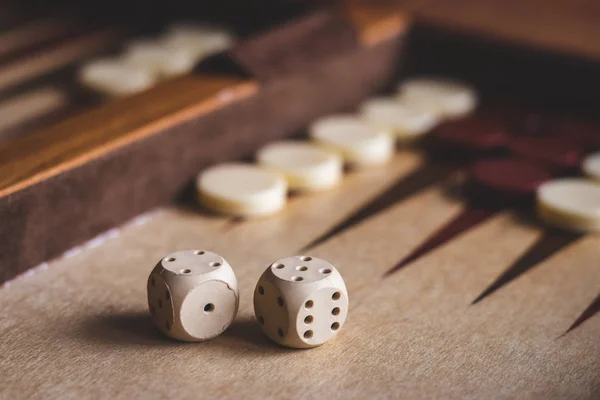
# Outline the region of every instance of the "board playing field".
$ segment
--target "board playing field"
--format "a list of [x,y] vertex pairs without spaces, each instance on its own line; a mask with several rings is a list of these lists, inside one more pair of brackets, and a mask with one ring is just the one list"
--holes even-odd
[[[110,112],[50,132],[71,140],[53,142],[57,149],[80,149],[78,139],[90,140],[89,154],[112,135],[123,144],[147,127],[150,152],[133,146],[100,155],[86,170],[62,180],[47,179],[53,190],[19,192],[20,181],[3,194],[6,251],[0,255],[4,276],[12,279],[0,287],[0,398],[171,398],[175,399],[226,398],[486,399],[490,398],[599,399],[600,390],[600,234],[571,233],[547,226],[534,212],[533,185],[518,172],[512,178],[482,173],[487,185],[526,191],[525,205],[504,201],[502,189],[479,204],[468,194],[472,165],[489,156],[518,157],[542,164],[546,179],[579,174],[580,153],[562,145],[592,139],[575,125],[561,133],[559,147],[540,145],[539,138],[504,138],[501,144],[485,129],[473,135],[435,133],[430,144],[400,146],[392,161],[383,166],[347,171],[342,183],[330,191],[289,197],[287,205],[278,215],[256,219],[229,218],[209,213],[191,201],[182,201],[144,214],[14,278],[15,274],[73,245],[106,228],[108,216],[128,217],[175,197],[195,171],[195,165],[249,155],[267,140],[291,135],[310,118],[353,105],[406,69],[422,73],[446,73],[488,82],[487,91],[509,92],[511,85],[574,109],[595,107],[594,66],[550,74],[553,63],[571,65],[571,60],[554,60],[543,55],[534,63],[527,58],[511,63],[486,43],[459,53],[445,35],[437,38],[428,31],[411,31],[411,57],[397,57],[408,19],[366,7],[334,30],[328,47],[317,46],[332,25],[320,14],[294,24],[310,31],[291,37],[315,62],[306,66],[286,40],[281,47],[299,72],[288,76],[259,63],[252,81],[194,75],[169,83]],[[272,261],[292,255],[309,255],[330,261],[344,277],[350,300],[347,321],[333,340],[312,350],[294,350],[278,346],[266,337],[254,317],[252,298],[257,280]],[[149,273],[164,255],[186,249],[207,249],[223,256],[235,271],[241,295],[239,313],[227,332],[206,343],[181,343],[167,338],[152,324],[145,292]],[[7,117],[0,134],[7,142],[74,112],[68,85],[58,91],[24,92],[0,105],[0,114]],[[207,81],[217,90],[235,88],[218,101],[250,99],[238,108],[225,110],[211,127],[195,115],[225,104],[205,101],[197,87]],[[43,51],[67,63],[110,46],[130,32],[112,30],[92,38],[98,49],[70,43],[69,52]],[[31,152],[32,163],[5,164],[9,183],[33,167],[47,172],[58,159],[52,152]],[[8,66],[5,87],[24,84],[62,66],[50,61],[33,69]],[[194,113],[195,122],[168,132],[148,127],[185,117]],[[163,146],[179,138],[173,149],[204,149],[182,158],[163,153]],[[119,168],[135,158],[145,160],[134,169]],[[16,110],[29,110],[23,121],[11,119]],[[534,132],[539,121],[534,113],[526,122]],[[127,122],[107,130],[104,121],[121,120]],[[459,147],[476,147],[453,155],[452,142]],[[350,48],[328,61],[332,49]],[[592,57],[598,51],[580,48],[578,52]],[[442,144],[446,160],[432,150]],[[45,79],[70,77],[70,70]],[[100,210],[98,205],[106,200],[114,206]],[[31,77],[9,71],[33,71]],[[3,151],[18,160],[20,152]],[[29,144],[46,142],[31,136]],[[552,42],[547,34],[541,44]]]
[[[464,209],[464,203],[449,194],[461,172],[441,173],[439,180],[428,176],[428,161],[416,150],[401,150],[388,166],[349,173],[340,187],[324,193],[293,197],[283,213],[266,219],[236,220],[207,214],[192,207],[177,206],[156,210],[112,231],[4,286],[0,291],[0,370],[3,376],[2,397],[55,398],[108,397],[117,398],[551,398],[596,398],[600,393],[600,319],[597,314],[600,273],[598,258],[600,236],[587,235],[552,253],[477,303],[472,302],[545,234],[543,225],[523,222],[509,210],[497,214],[393,273],[388,273],[416,247]],[[351,306],[345,327],[333,341],[310,351],[280,348],[265,337],[252,315],[252,294],[256,281],[267,265],[278,258],[301,253],[322,257],[335,264],[346,280]],[[224,256],[237,273],[241,293],[240,312],[229,330],[209,343],[180,344],[161,335],[151,322],[146,303],[145,282],[155,262],[169,252],[190,248],[209,249]],[[313,247],[304,247],[362,209],[371,209],[366,218]]]

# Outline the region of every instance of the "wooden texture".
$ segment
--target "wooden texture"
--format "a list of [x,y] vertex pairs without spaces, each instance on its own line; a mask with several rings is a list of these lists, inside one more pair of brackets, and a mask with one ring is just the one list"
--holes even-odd
[[74,28],[82,24],[62,16],[54,16],[51,18],[49,17],[36,19],[23,25],[20,25],[11,30],[0,32],[0,57],[4,57],[12,52],[18,51],[50,40],[54,40],[63,37],[75,30]]
[[229,55],[234,62],[253,77],[261,81],[266,81],[310,67],[313,63],[327,58],[334,54],[338,54],[352,51],[356,46],[355,38],[356,30],[349,20],[335,8],[329,8],[311,13],[306,17],[282,25],[244,41],[232,49]]
[[[489,398],[598,399],[600,395],[600,235],[568,236],[525,221],[508,210],[486,214],[477,225],[405,266],[403,261],[450,221],[462,216],[466,206],[454,196],[453,171],[440,171],[418,151],[402,149],[388,166],[349,173],[341,186],[329,192],[293,197],[281,215],[248,221],[218,217],[193,207],[175,206],[159,209],[77,247],[0,288],[0,397],[5,398],[226,398],[421,398],[476,399]],[[187,76],[141,95],[116,102],[0,149],[0,276],[2,280],[180,194],[197,170],[212,162],[250,156],[251,150],[273,139],[293,135],[317,116],[350,108],[397,77],[403,32],[409,22],[400,13],[348,12],[357,27],[358,46],[260,84],[250,77]],[[278,347],[265,337],[253,316],[252,297],[255,284],[266,266],[277,259],[302,252],[333,262],[343,276],[351,299],[347,322],[335,339],[319,348],[299,351]],[[227,332],[208,343],[185,344],[167,339],[153,325],[147,309],[146,280],[155,262],[170,252],[194,248],[210,249],[224,256],[237,274],[241,297],[239,315]],[[476,72],[474,80],[488,83],[485,93],[534,80],[524,92],[560,77],[578,75],[587,86],[587,91],[567,80],[546,90],[579,112],[581,102],[593,107],[594,85],[576,70],[536,73],[546,57],[522,70],[523,62],[493,68],[457,55],[445,39],[435,43],[425,33],[417,69],[425,62],[435,72]],[[462,53],[485,55],[477,46]]]
[[[286,66],[284,74],[261,85],[249,78],[192,75],[168,82],[139,95],[115,101],[52,127],[0,147],[0,239],[0,280],[6,279],[138,214],[174,199],[187,189],[193,177],[205,166],[217,161],[238,158],[272,139],[295,134],[317,116],[354,106],[364,97],[388,84],[397,69],[403,36],[399,35],[368,44],[353,42],[352,48],[344,47],[326,54],[321,52],[309,63],[294,55],[298,67]],[[328,30],[329,34],[347,36],[347,25],[338,30]],[[315,25],[298,23],[298,29],[313,29]],[[297,33],[289,36],[293,43],[303,35]],[[301,48],[309,47],[304,41]]]
[[[56,255],[79,242],[115,225],[121,220],[128,218],[162,198],[158,204],[173,197],[175,186],[180,186],[190,178],[177,177],[171,161],[160,159],[168,154],[190,168],[189,176],[197,155],[192,152],[185,153],[184,144],[173,153],[166,153],[169,143],[176,144],[167,136],[160,147],[137,154],[130,148],[144,143],[149,138],[185,123],[190,123],[229,103],[249,96],[257,90],[255,84],[227,78],[213,78],[185,77],[153,90],[157,97],[137,96],[110,103],[81,116],[67,121],[47,131],[42,131],[11,143],[0,151],[2,184],[1,194],[3,201],[0,207],[3,223],[0,228],[4,252],[0,260],[5,278],[46,258]],[[151,171],[155,168],[166,174],[164,186]],[[68,226],[68,232],[59,236],[55,233]],[[195,130],[194,134],[215,134]],[[43,220],[45,224],[35,224],[34,220]],[[179,95],[172,97],[173,90]]]
[[558,0],[554,1],[538,0],[385,0],[381,3],[391,4],[401,8],[414,17],[416,21],[439,27],[462,31],[470,36],[488,37],[529,48],[533,48],[599,61],[600,57],[600,3],[595,0]]
[[124,33],[123,29],[115,28],[104,28],[86,34],[76,38],[63,41],[51,48],[43,49],[39,51],[28,55],[22,59],[18,59],[0,66],[0,90],[5,90],[14,86],[25,83],[42,75],[52,72],[84,58],[92,56],[104,50],[114,47],[115,40],[123,37]]
[[[596,314],[568,333],[564,333],[600,292],[598,262],[599,236],[589,236],[551,257],[475,306],[471,301],[543,233],[540,228],[519,223],[510,213],[502,213],[405,269],[385,278],[383,274],[462,207],[447,196],[444,182],[423,190],[305,253],[331,261],[343,275],[350,295],[350,308],[346,324],[334,340],[313,350],[291,350],[276,346],[264,336],[253,317],[252,296],[256,281],[268,263],[294,253],[423,163],[418,153],[400,152],[389,166],[349,175],[338,190],[294,198],[282,214],[266,219],[237,222],[182,208],[166,208],[148,215],[144,224],[131,224],[96,241],[39,271],[0,290],[0,349],[1,397],[56,398],[107,397],[118,399],[134,397],[196,399],[199,393],[218,398],[403,398],[492,399],[496,398],[597,399],[600,392],[600,314]],[[159,259],[172,251],[199,247],[222,254],[236,271],[241,294],[240,313],[228,331],[211,342],[184,345],[166,338],[152,325],[146,303],[145,284],[149,272]]]
[[252,95],[256,90],[256,84],[227,78],[190,76],[177,79],[155,89],[150,96],[139,95],[108,103],[83,115],[64,122],[0,149],[0,157],[4,162],[0,167],[0,196],[7,195],[83,164],[114,149],[138,140],[193,117],[198,117],[231,102]]
[[16,96],[0,102],[0,141],[4,139],[6,135],[16,128],[30,121],[44,116],[54,112],[66,106],[68,102],[68,95],[65,90],[50,86],[43,86]]
[[345,1],[340,4],[341,8],[349,18],[359,29],[359,40],[366,44],[370,44],[378,42],[386,38],[391,38],[402,34],[407,31],[412,22],[412,18],[406,13],[401,11],[399,7],[395,5],[380,5],[376,7],[370,6],[365,2],[355,1]]

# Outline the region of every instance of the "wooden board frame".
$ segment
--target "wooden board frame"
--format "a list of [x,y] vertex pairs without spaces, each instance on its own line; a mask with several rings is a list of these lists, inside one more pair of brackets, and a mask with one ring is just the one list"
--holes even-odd
[[[476,1],[466,0],[425,1],[420,0],[403,0],[401,3],[405,11],[409,13],[421,22],[433,27],[455,30],[471,36],[484,37],[519,45],[596,62],[600,59],[600,23],[600,3],[594,0],[557,0],[553,1],[537,0],[480,0]],[[397,0],[382,0],[392,4]]]
[[[57,256],[71,247],[158,205],[171,201],[183,193],[199,170],[210,163],[245,156],[252,149],[272,139],[295,134],[316,116],[350,107],[369,94],[387,85],[396,72],[404,35],[410,23],[409,18],[399,11],[381,10],[364,5],[355,4],[316,11],[236,46],[225,56],[236,68],[225,69],[230,74],[218,75],[218,68],[170,81],[139,95],[115,101],[19,140],[9,142],[0,147],[0,281],[4,281],[39,263]],[[271,54],[266,60],[256,60],[249,56],[248,48]],[[283,68],[270,68],[274,56]],[[296,49],[308,53],[308,57],[299,57]],[[274,103],[279,113],[273,115]]]

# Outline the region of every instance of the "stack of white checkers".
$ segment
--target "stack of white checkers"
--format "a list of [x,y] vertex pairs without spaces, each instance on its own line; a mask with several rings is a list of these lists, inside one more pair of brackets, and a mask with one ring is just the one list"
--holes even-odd
[[582,165],[583,172],[592,179],[580,178],[565,178],[550,181],[540,186],[537,191],[537,209],[539,217],[547,223],[570,231],[581,232],[600,232],[600,152],[589,156],[585,159]]
[[475,90],[467,84],[436,78],[416,78],[402,84],[398,95],[385,98],[381,97],[367,100],[356,115],[330,115],[315,121],[309,128],[310,141],[280,141],[268,144],[259,150],[256,155],[257,165],[245,164],[222,164],[207,169],[199,174],[196,183],[198,199],[207,208],[218,213],[246,217],[271,215],[281,210],[285,204],[288,191],[303,193],[327,190],[337,186],[343,177],[344,166],[355,169],[384,165],[391,160],[395,152],[396,142],[411,141],[429,132],[438,124],[446,119],[466,116],[476,108],[477,96]]
[[229,30],[221,28],[187,24],[178,24],[171,26],[159,36],[154,38],[140,38],[126,44],[123,52],[115,57],[88,61],[79,69],[78,78],[82,85],[110,97],[127,95],[143,91],[155,85],[161,80],[184,74],[190,72],[201,59],[230,47],[235,39]]

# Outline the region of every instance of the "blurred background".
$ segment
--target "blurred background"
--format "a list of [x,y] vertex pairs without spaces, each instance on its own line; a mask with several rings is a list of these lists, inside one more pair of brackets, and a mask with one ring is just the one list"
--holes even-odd
[[[0,4],[0,143],[16,139],[112,99],[146,90],[164,79],[189,72],[204,58],[230,47],[242,39],[299,16],[314,8],[331,5],[333,1],[301,0],[264,0],[257,2],[234,0],[204,1],[124,1],[27,0],[19,1],[3,0]],[[568,97],[574,101],[576,107],[585,107],[596,94],[598,69],[600,58],[600,2],[593,0],[548,1],[540,0],[437,0],[380,0],[382,4],[400,7],[411,22],[409,33],[411,46],[404,64],[407,71],[450,74],[465,78],[497,93],[517,90],[540,97],[547,104]],[[197,41],[194,35],[206,35],[206,25],[211,29],[211,45],[199,52],[192,48]],[[364,1],[373,4],[376,0]]]

